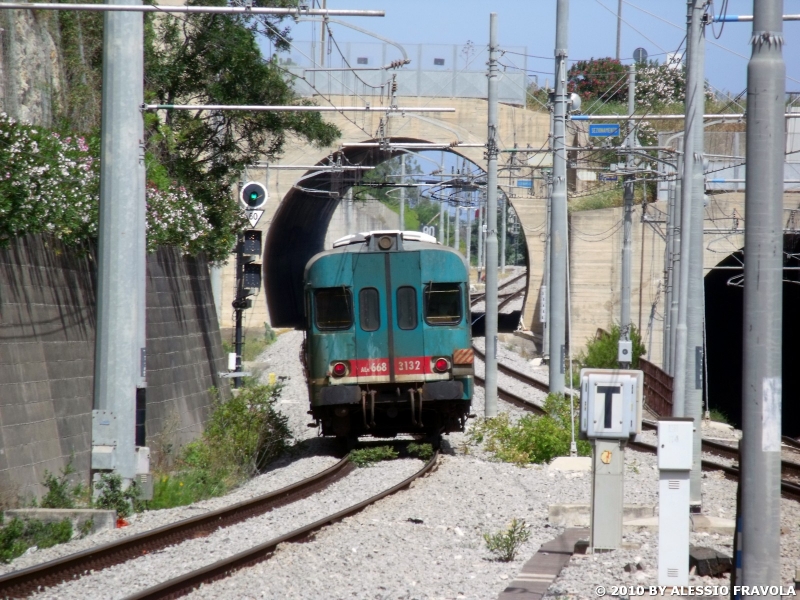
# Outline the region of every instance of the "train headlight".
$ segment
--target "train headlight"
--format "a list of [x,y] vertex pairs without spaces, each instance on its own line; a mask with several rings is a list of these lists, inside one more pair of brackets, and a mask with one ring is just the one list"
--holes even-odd
[[340,378],[345,376],[349,372],[348,366],[345,362],[336,362],[332,365],[331,372],[334,377]]
[[433,370],[438,373],[443,373],[449,370],[450,366],[450,361],[445,358],[438,358],[433,361]]

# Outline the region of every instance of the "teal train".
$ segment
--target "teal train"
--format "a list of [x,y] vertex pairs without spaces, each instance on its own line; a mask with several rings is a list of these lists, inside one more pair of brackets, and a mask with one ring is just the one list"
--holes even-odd
[[334,436],[351,443],[359,436],[392,437],[398,434],[423,434],[436,441],[441,434],[463,430],[469,416],[474,385],[468,273],[463,257],[453,249],[438,244],[432,236],[416,232],[378,231],[348,236],[335,242],[332,250],[319,253],[308,262],[304,271],[305,361],[311,408],[310,413],[325,436]]

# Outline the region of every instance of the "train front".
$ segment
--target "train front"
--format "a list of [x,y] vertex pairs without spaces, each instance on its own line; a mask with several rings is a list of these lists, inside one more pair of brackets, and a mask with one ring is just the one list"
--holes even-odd
[[312,415],[321,426],[323,434],[352,439],[359,436],[391,437],[400,433],[418,433],[433,436],[463,429],[471,407],[474,369],[471,345],[468,273],[462,255],[436,243],[435,238],[416,232],[387,231],[349,236],[337,242],[332,250],[319,254],[310,260],[305,270],[306,357]]

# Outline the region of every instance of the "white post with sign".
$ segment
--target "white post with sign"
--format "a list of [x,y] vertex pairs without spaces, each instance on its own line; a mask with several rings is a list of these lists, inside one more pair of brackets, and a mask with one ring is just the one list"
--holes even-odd
[[684,586],[689,584],[690,495],[690,475],[693,459],[693,436],[694,422],[692,418],[676,417],[659,419],[658,424],[659,511],[658,585]]
[[643,372],[635,370],[581,369],[581,437],[592,441],[593,451],[592,491],[590,521],[590,546],[592,551],[617,549],[621,546],[624,487],[624,449],[628,439],[641,433]]

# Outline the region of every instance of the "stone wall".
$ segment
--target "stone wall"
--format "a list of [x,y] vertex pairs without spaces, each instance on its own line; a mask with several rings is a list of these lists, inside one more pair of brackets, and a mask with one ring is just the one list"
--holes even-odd
[[[0,252],[0,504],[12,503],[19,497],[30,497],[40,494],[45,469],[55,473],[72,458],[80,479],[88,483],[90,462],[94,364],[96,269],[94,249],[74,250],[46,236],[32,236],[18,240]],[[148,357],[147,428],[148,444],[153,444],[165,427],[171,431],[170,442],[180,445],[200,433],[212,399],[208,389],[216,385],[226,397],[228,385],[217,376],[225,366],[206,262],[182,256],[174,249],[162,249],[148,257],[147,332]]]

